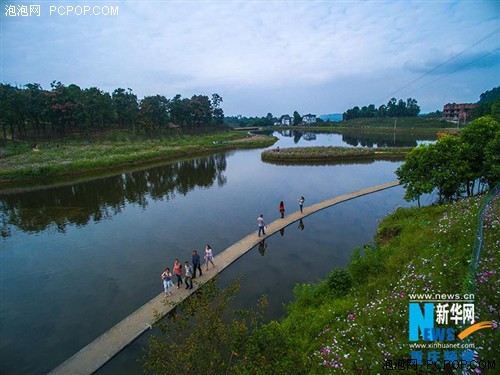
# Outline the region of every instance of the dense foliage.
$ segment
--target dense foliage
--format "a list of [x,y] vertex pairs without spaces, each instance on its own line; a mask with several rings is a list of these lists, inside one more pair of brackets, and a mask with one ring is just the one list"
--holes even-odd
[[417,103],[417,99],[408,98],[406,102],[401,99],[391,98],[387,105],[382,105],[377,108],[372,104],[360,108],[357,106],[347,110],[343,115],[343,120],[345,121],[357,118],[391,117],[389,118],[398,117],[416,117],[420,112],[420,108]]
[[474,119],[484,116],[489,115],[493,117],[498,121],[500,121],[500,86],[498,86],[481,94],[480,99],[477,103],[476,107],[471,110],[471,117]]
[[491,188],[500,182],[500,124],[489,115],[475,120],[462,130],[459,136],[446,135],[433,144],[419,146],[414,149],[406,156],[405,163],[397,169],[396,174],[406,189],[405,199],[409,201],[418,200],[421,195],[431,193],[436,188],[439,195],[440,200],[449,200],[460,196],[465,193],[469,196],[473,195],[475,185],[479,182],[478,190],[481,184],[488,184]]
[[39,84],[33,83],[18,87],[7,84],[0,84],[0,102],[2,106],[0,113],[0,121],[3,131],[3,137],[13,139],[63,137],[69,134],[77,133],[88,139],[93,133],[116,129],[128,129],[134,134],[139,133],[150,135],[161,133],[165,129],[183,127],[197,128],[223,125],[224,114],[220,105],[223,99],[217,94],[213,94],[212,98],[202,95],[195,95],[189,99],[176,95],[171,100],[161,95],[147,96],[141,100],[129,89],[118,88],[110,94],[95,87],[83,89],[73,84],[66,86],[60,82],[53,81],[50,90],[45,90]]

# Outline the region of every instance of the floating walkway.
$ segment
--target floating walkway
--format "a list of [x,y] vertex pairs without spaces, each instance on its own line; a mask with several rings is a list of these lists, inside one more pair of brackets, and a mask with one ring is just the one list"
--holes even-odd
[[309,206],[305,206],[302,214],[298,211],[276,220],[268,225],[266,231],[266,236],[258,238],[256,230],[231,246],[216,256],[216,268],[211,268],[200,277],[193,279],[194,287],[191,291],[184,288],[174,290],[173,295],[167,299],[173,303],[164,304],[164,292],[154,298],[103,334],[53,370],[50,374],[70,374],[74,375],[93,374],[132,342],[149,329],[157,321],[174,309],[176,305],[194,293],[197,289],[255,246],[263,239],[268,237],[289,225],[320,210],[351,199],[397,186],[400,181],[395,181],[346,194]]

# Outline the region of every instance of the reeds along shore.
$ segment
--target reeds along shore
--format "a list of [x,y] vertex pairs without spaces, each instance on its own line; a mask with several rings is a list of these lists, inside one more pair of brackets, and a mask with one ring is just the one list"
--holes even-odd
[[261,153],[262,161],[286,163],[309,162],[321,162],[332,163],[348,161],[371,161],[377,159],[404,159],[404,156],[412,149],[411,147],[397,148],[375,148],[335,147],[332,146],[328,147],[303,147],[279,149],[279,148],[267,150]]

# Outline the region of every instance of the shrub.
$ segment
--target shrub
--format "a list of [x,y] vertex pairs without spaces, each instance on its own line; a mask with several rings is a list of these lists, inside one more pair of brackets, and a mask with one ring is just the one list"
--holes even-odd
[[352,287],[352,279],[349,273],[344,269],[336,269],[327,276],[326,281],[332,296],[337,298],[345,296],[349,292]]

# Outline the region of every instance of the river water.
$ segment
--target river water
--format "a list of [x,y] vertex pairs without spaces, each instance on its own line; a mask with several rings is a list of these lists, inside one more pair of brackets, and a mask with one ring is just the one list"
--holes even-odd
[[[2,233],[0,256],[0,374],[44,374],[52,369],[162,291],[160,273],[177,258],[182,261],[189,259],[193,248],[201,252],[207,242],[213,247],[216,261],[218,253],[256,229],[256,218],[261,212],[268,223],[279,218],[278,203],[284,201],[287,212],[298,210],[298,196],[305,196],[305,205],[312,204],[343,194],[396,179],[394,172],[401,162],[377,161],[372,163],[325,166],[282,166],[264,163],[260,159],[261,150],[240,150],[184,160],[78,183],[15,194],[0,194]],[[256,247],[221,274],[221,285],[227,285],[236,277],[241,276],[241,289],[234,304],[250,309],[261,294],[267,294],[270,302],[266,318],[277,319],[284,314],[283,304],[293,299],[293,286],[297,283],[318,281],[332,269],[346,265],[353,249],[371,241],[380,219],[399,205],[406,206],[403,188],[397,187],[340,204],[305,218],[302,227],[293,224],[266,240],[267,248],[262,255]],[[426,141],[419,137],[399,139],[399,134],[373,138],[310,133],[276,132],[279,140],[273,147],[288,147],[309,145],[404,146]],[[142,371],[136,359],[146,339],[142,338],[128,348],[102,369],[100,373],[133,373]]]

